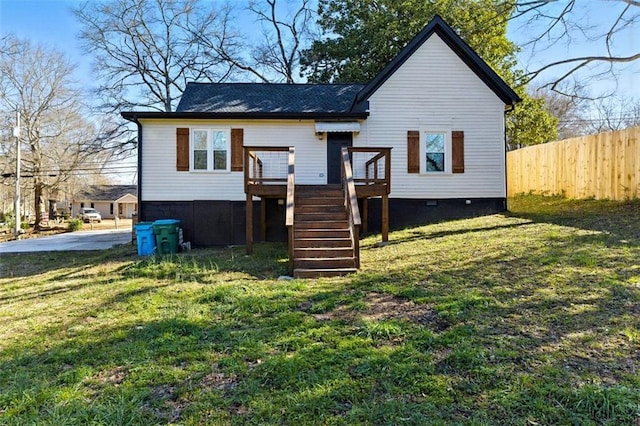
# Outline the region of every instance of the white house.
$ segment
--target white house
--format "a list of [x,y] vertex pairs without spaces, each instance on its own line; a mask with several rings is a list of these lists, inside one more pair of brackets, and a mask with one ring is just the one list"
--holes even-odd
[[[441,18],[436,16],[377,77],[367,84],[329,84],[189,83],[175,112],[122,112],[123,117],[138,124],[139,208],[140,220],[176,218],[181,220],[185,237],[197,246],[243,243],[254,228],[246,225],[247,215],[266,240],[285,236],[285,191],[248,192],[247,181],[286,186],[288,152],[258,151],[272,147],[295,148],[295,186],[340,184],[341,180],[341,146],[351,147],[350,160],[354,178],[362,185],[373,182],[373,176],[386,186],[382,192],[357,190],[363,222],[377,228],[383,215],[393,229],[440,219],[492,213],[504,210],[506,201],[505,144],[505,114],[521,99]],[[255,201],[257,215],[251,213],[248,199]]]
[[94,208],[99,211],[103,219],[113,218],[117,216],[120,218],[131,218],[133,213],[137,212],[138,205],[137,190],[137,185],[94,185],[87,188],[83,191],[75,195],[72,204],[72,215],[76,216],[80,213],[80,209],[84,207],[89,207]]

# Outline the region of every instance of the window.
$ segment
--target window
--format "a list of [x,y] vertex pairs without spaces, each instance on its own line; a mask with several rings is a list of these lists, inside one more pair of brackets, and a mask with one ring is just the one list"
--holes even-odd
[[446,131],[425,131],[422,135],[421,148],[422,152],[421,159],[422,157],[421,173],[451,173],[451,139],[450,132]]
[[230,147],[230,138],[228,130],[214,129],[195,129],[193,132],[192,157],[193,171],[229,171],[229,163],[230,157],[229,153]]
[[110,205],[110,215],[113,215],[114,213],[114,205],[112,202]]

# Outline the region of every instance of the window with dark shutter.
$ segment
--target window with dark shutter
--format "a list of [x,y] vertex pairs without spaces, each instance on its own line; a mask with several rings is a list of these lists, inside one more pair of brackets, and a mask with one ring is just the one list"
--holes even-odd
[[189,128],[177,128],[176,137],[176,146],[177,152],[176,171],[189,171],[189,159],[190,155],[189,142]]
[[464,173],[464,131],[452,131],[452,173]]
[[240,129],[231,129],[231,171],[243,171],[243,129],[239,128]]
[[407,173],[420,173],[420,131],[407,131]]

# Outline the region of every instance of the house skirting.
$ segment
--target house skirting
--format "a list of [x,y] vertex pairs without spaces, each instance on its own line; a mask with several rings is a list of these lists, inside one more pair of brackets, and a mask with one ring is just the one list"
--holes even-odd
[[[181,221],[185,241],[190,241],[193,247],[219,246],[245,244],[246,201],[204,201],[142,201],[142,215],[139,221],[152,221],[160,219],[177,219]],[[499,213],[506,210],[506,198],[469,198],[467,199],[440,199],[436,200],[416,199],[389,199],[389,229],[396,229],[454,219],[458,219]],[[287,231],[285,225],[285,206],[276,199],[265,199],[266,241],[276,241],[287,242]],[[381,198],[375,198],[368,201],[368,232],[379,232],[381,223]],[[262,231],[262,206],[260,201],[254,201],[254,241],[265,241]]]

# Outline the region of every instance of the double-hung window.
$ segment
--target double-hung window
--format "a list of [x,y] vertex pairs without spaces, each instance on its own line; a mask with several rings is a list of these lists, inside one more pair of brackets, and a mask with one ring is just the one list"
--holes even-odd
[[230,171],[230,135],[229,130],[223,129],[194,129],[192,140],[192,166],[194,171]]
[[421,169],[423,173],[451,173],[451,139],[450,132],[446,131],[425,131],[422,135],[422,160]]

